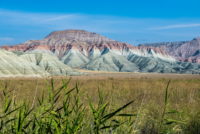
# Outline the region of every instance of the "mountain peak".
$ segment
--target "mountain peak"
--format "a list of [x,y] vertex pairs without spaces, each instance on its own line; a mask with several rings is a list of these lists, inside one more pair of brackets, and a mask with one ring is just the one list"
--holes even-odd
[[62,34],[75,33],[90,33],[90,32],[83,30],[79,30],[69,29],[67,30],[58,31],[54,31],[49,35],[54,34]]
[[200,37],[197,37],[192,40],[200,40]]
[[102,42],[111,43],[116,43],[117,41],[107,38],[96,33],[90,32],[83,30],[78,30],[68,29],[70,30],[56,31],[55,31],[51,33],[46,37],[45,38],[45,39],[56,38],[64,38],[68,40],[74,40],[84,42],[91,43],[89,44],[94,43],[104,43]]

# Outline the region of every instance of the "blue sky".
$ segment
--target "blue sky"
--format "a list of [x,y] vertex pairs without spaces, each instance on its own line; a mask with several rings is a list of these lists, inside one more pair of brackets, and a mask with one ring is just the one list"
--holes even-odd
[[71,29],[80,29],[98,33],[109,38],[119,41],[129,43],[136,46],[141,43],[148,43],[168,41],[184,41],[191,40],[195,37],[200,37],[200,9],[199,11],[200,0],[147,0],[140,1],[138,0],[103,0],[99,1],[89,0],[75,0],[77,1],[69,0],[59,0],[55,1],[51,0],[46,1],[32,0],[0,0],[0,45],[6,44],[11,45],[21,43],[31,39],[38,40],[43,38],[53,31]]

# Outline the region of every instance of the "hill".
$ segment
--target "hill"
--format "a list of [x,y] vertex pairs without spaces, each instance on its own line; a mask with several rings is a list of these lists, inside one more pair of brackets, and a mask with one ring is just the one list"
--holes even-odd
[[190,41],[171,42],[152,43],[148,44],[141,44],[138,46],[143,46],[148,47],[148,46],[152,47],[156,47],[162,49],[166,52],[170,54],[169,55],[173,57],[177,60],[183,62],[187,62],[200,63],[200,37],[197,37]]
[[82,68],[85,69],[97,71],[108,71],[115,72],[113,71],[120,72],[137,72],[139,71],[136,65],[130,62],[123,57],[123,56],[115,54],[113,51],[108,49],[109,50],[104,50],[106,51],[102,53],[102,55],[92,60],[83,66]]
[[0,50],[0,77],[41,77],[50,76],[50,75],[44,68],[40,67],[33,63],[25,60],[23,58],[19,57],[15,54],[11,52],[1,49]]

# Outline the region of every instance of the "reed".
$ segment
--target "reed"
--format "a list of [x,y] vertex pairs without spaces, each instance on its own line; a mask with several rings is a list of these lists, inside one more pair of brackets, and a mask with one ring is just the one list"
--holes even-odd
[[[65,79],[57,80],[52,79],[31,81],[32,85],[27,81],[13,80],[9,82],[4,80],[0,82],[1,88],[0,93],[0,133],[59,133],[72,134],[77,133],[86,134],[90,133],[99,134],[111,134],[131,133],[135,134],[182,133],[200,133],[200,111],[199,107],[200,89],[199,85],[200,80],[196,79],[182,80],[155,79],[148,79],[144,78],[138,79],[127,79],[121,80],[117,79],[97,80],[90,80],[92,81],[85,80],[79,81],[66,78]],[[32,88],[31,92],[32,96],[23,95],[29,92],[28,88],[24,89],[23,86],[29,86]],[[44,82],[46,82],[46,89],[44,86]],[[13,84],[19,83],[13,87]]]

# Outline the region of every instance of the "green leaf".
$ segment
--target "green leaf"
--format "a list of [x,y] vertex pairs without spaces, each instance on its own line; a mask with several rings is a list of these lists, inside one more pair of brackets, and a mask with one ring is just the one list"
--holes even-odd
[[58,114],[54,111],[49,112],[53,115],[57,115]]
[[133,101],[132,101],[128,103],[122,107],[116,110],[115,112],[108,114],[102,118],[104,118],[104,120],[99,124],[102,124],[112,117],[116,115],[116,114],[122,110],[135,101],[134,99]]
[[47,82],[47,86],[49,94],[49,98],[51,102],[52,96],[52,95],[49,84],[48,80],[46,80]]
[[65,94],[66,95],[72,92],[75,88],[72,89]]
[[17,118],[13,118],[13,119],[8,120],[4,123],[7,124],[8,124],[8,123],[13,121]]
[[42,100],[42,104],[44,101],[44,88],[43,91]]
[[171,112],[166,113],[168,114],[177,113],[181,115],[188,116],[185,114],[172,109],[166,109]]
[[165,105],[162,116],[160,124],[160,131],[162,131],[162,127],[165,113],[166,108],[168,105],[168,88],[170,83],[170,79],[169,81],[166,88],[165,101]]
[[111,126],[106,126],[99,128],[102,129],[112,128],[112,130],[113,130],[120,126],[121,125],[115,125]]
[[140,114],[117,114],[119,115],[115,115],[118,116],[136,116]]
[[21,108],[21,106],[11,111],[5,115],[1,117],[0,118],[3,118],[7,116],[12,113]]
[[36,126],[35,119],[34,119],[32,127],[32,132],[34,130]]
[[181,121],[179,121],[171,119],[166,119],[168,122],[177,123],[187,124],[185,122]]
[[11,102],[11,100],[9,100],[8,105],[5,106],[5,108],[4,113],[6,113],[10,106]]
[[23,106],[19,111],[17,123],[16,125],[18,125],[16,127],[19,133],[21,126],[21,118],[22,110]]
[[26,117],[33,111],[33,107],[30,111],[25,114],[25,118]]
[[64,108],[63,106],[59,108],[54,112],[58,112]]
[[103,116],[105,110],[109,103],[108,101],[107,103],[106,103],[97,111],[97,115],[98,117],[96,118],[99,118],[99,116]]
[[77,95],[79,92],[78,82],[76,80],[76,89]]
[[42,104],[42,103],[38,97],[37,97],[40,107]]
[[168,122],[163,125],[169,125],[175,122]]
[[60,97],[60,95],[55,99],[54,104],[57,102]]
[[94,116],[94,112],[95,114],[96,112],[89,98],[88,96],[88,98],[89,104],[92,110]]
[[99,128],[101,129],[105,129],[113,127],[114,126],[105,126],[103,127]]
[[52,76],[51,81],[51,86],[53,92],[54,90],[54,80]]
[[22,128],[25,129],[29,126],[32,121],[30,121]]
[[135,101],[134,99],[133,101],[132,101],[128,103],[122,107],[116,110],[116,111],[105,116],[102,118],[110,118],[122,110]]
[[55,125],[57,134],[60,134],[57,123],[55,120],[53,120]]
[[4,123],[2,119],[1,118],[1,123],[0,130],[2,130],[3,126]]
[[120,122],[115,119],[116,120],[112,120],[112,122],[114,122],[120,124]]

